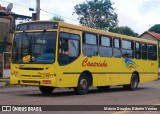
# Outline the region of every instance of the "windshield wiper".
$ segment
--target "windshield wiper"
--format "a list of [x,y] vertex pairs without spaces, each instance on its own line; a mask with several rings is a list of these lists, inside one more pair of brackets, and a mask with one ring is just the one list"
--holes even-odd
[[29,42],[29,50],[28,54],[30,55],[30,62],[32,62],[32,40],[31,42],[32,37],[32,35],[30,39],[28,35],[25,31],[25,29],[23,32],[28,40]]

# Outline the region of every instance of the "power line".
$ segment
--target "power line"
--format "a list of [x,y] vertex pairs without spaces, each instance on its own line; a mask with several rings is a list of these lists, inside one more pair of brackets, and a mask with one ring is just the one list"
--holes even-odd
[[79,22],[79,21],[66,17],[60,15],[47,11],[41,9],[41,11],[51,14],[56,16],[60,16],[60,17],[74,21]]
[[23,1],[23,3],[27,1],[25,0],[20,0],[16,2],[13,3],[22,3]]
[[[76,22],[80,22],[78,21],[73,19],[63,16],[50,12],[42,9],[39,11],[41,11],[54,15],[59,16],[63,18],[71,20]],[[22,5],[15,3],[12,2],[13,3],[12,4],[23,7],[30,8],[30,7],[23,5]],[[12,3],[10,2],[4,1],[5,0],[0,0],[1,2],[8,3]]]
[[11,3],[18,6],[29,8],[28,6],[17,4],[18,3],[9,2],[1,0],[0,1],[6,3]]

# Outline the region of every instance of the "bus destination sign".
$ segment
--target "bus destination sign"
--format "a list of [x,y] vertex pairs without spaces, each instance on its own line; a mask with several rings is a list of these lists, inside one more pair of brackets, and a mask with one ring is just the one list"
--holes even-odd
[[33,30],[43,30],[54,29],[58,29],[58,22],[33,22],[31,23],[19,24],[16,29],[16,31]]

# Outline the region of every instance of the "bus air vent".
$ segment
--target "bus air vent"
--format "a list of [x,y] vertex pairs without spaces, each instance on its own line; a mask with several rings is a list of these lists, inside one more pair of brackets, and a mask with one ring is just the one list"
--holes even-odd
[[32,83],[36,84],[40,82],[39,81],[33,80],[22,80],[22,83]]
[[30,68],[24,67],[26,68],[23,67],[18,68],[21,70],[43,70],[43,68]]

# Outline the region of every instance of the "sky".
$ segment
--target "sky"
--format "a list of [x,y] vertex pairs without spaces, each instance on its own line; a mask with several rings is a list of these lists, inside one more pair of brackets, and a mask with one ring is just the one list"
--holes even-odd
[[[151,27],[156,24],[160,24],[160,14],[159,16],[160,10],[160,0],[111,0],[111,1],[113,4],[114,2],[113,7],[118,15],[118,19],[119,21],[118,26],[127,26],[131,28],[131,29],[139,34],[141,34],[146,31]],[[65,22],[73,24],[79,25],[79,23],[77,19],[79,17],[75,14],[73,14],[74,10],[74,6],[77,4],[83,3],[85,0],[40,0],[41,4],[41,12],[40,16],[41,20],[48,20],[52,18],[55,14],[60,15],[63,19],[64,17]],[[31,8],[35,8],[36,6],[36,0],[0,0],[0,5],[5,6],[6,6],[10,3],[14,3],[12,11],[13,12],[17,14],[32,16],[32,11],[29,11],[29,7]]]

